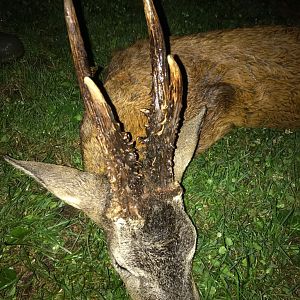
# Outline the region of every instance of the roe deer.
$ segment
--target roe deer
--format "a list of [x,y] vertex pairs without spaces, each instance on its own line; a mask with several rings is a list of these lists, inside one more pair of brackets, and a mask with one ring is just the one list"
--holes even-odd
[[[67,203],[82,210],[102,228],[107,236],[112,263],[123,280],[132,299],[200,299],[191,274],[191,266],[196,244],[196,231],[184,209],[180,183],[182,175],[194,153],[205,149],[225,134],[233,126],[298,128],[299,124],[300,63],[299,29],[292,28],[288,29],[277,27],[232,30],[171,39],[171,51],[178,54],[187,76],[182,81],[180,69],[171,55],[167,56],[162,31],[152,1],[144,0],[144,6],[150,39],[150,59],[148,59],[148,46],[144,41],[115,56],[111,65],[105,87],[112,99],[118,116],[114,116],[113,110],[107,103],[98,88],[90,78],[91,74],[73,5],[71,0],[65,0],[65,14],[74,62],[85,107],[85,113],[81,129],[82,149],[86,172],[67,167],[35,162],[20,161],[7,157],[6,161],[34,178],[51,192]],[[188,84],[188,92],[184,109],[184,119],[181,120],[182,93],[184,84]],[[118,117],[123,124],[124,130],[116,119]],[[128,135],[127,131],[131,132],[132,138]]]

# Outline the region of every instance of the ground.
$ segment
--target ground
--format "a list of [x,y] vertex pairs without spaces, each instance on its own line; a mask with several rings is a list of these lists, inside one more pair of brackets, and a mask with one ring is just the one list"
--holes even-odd
[[[300,299],[300,252],[299,141],[299,132],[266,130],[239,129],[222,139],[208,151],[193,161],[185,177],[184,184],[186,190],[185,199],[187,210],[198,230],[198,245],[194,262],[194,276],[203,299]],[[107,254],[105,238],[97,227],[82,214],[59,201],[35,183],[0,160],[0,299],[128,299],[123,284],[113,269]],[[78,129],[82,114],[82,106],[71,60],[63,16],[62,1],[14,1],[2,0],[0,4],[0,31],[17,33],[25,45],[25,57],[15,62],[1,66],[0,79],[0,156],[8,154],[16,158],[41,161],[82,167],[79,145]],[[161,2],[171,34],[179,35],[196,32],[245,26],[278,24],[299,26],[299,5],[297,1],[226,1],[166,0]],[[81,5],[89,40],[91,57],[97,66],[106,67],[114,51],[125,47],[147,35],[141,1],[135,0],[98,1],[84,0]]]

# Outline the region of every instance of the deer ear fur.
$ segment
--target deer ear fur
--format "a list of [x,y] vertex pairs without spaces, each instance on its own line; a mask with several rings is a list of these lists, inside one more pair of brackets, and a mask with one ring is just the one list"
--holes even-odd
[[199,114],[192,119],[184,123],[180,130],[176,146],[174,160],[174,176],[176,181],[181,182],[184,172],[191,160],[197,147],[199,140],[199,136],[202,126],[206,111],[206,107],[199,111]]
[[24,161],[16,160],[5,155],[4,159],[16,168],[22,171],[33,178],[53,194],[68,204],[74,207],[82,210],[93,219],[97,222],[99,222],[99,218],[104,208],[110,189],[107,180],[103,177],[69,167],[45,163],[29,161]]

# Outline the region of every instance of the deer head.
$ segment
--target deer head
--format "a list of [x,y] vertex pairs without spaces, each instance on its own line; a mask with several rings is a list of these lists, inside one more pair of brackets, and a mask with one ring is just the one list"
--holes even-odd
[[[65,0],[65,14],[74,61],[80,88],[85,104],[85,113],[92,122],[105,168],[104,172],[95,173],[85,172],[68,167],[37,162],[19,161],[5,156],[8,162],[32,177],[60,199],[83,211],[101,227],[106,234],[113,265],[123,280],[129,293],[133,299],[200,299],[190,271],[196,244],[196,230],[185,211],[182,197],[183,191],[179,183],[183,173],[197,145],[197,138],[205,111],[201,112],[188,127],[182,127],[179,139],[177,134],[181,108],[182,86],[180,70],[173,57],[166,54],[163,34],[152,0],[144,0],[144,7],[150,39],[152,71],[152,104],[150,109],[144,111],[148,118],[147,133],[143,140],[144,147],[138,151],[127,133],[121,131],[121,127],[99,89],[90,77],[90,72],[74,8],[71,0]],[[178,145],[175,151],[176,140]]]

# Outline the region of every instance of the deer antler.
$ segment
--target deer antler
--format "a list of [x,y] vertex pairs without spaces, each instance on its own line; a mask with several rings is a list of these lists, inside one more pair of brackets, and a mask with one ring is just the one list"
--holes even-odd
[[72,1],[66,0],[65,5],[66,22],[68,29],[73,57],[80,88],[87,111],[97,131],[97,137],[106,167],[106,172],[110,181],[113,198],[107,215],[111,218],[127,215],[138,217],[139,215],[137,207],[143,202],[140,195],[152,189],[162,189],[174,181],[173,168],[174,148],[181,104],[182,84],[180,71],[172,56],[167,57],[163,34],[152,0],[144,0],[144,8],[148,26],[150,41],[152,72],[153,83],[152,88],[152,105],[147,115],[149,124],[146,131],[147,136],[144,140],[145,144],[142,164],[138,163],[137,151],[134,147],[128,134],[121,131],[120,126],[116,120],[110,107],[106,102],[99,89],[89,77],[91,73],[88,64],[78,23]]
[[137,158],[136,151],[127,133],[122,132],[118,123],[115,119],[112,111],[110,107],[106,102],[102,94],[99,89],[89,76],[91,75],[90,69],[88,64],[87,57],[80,31],[72,0],[65,0],[65,17],[68,30],[71,49],[80,89],[85,105],[92,120],[97,129],[97,138],[103,155],[105,160],[106,168],[106,172],[110,181],[113,198],[110,213],[111,215],[120,214],[120,210],[128,213],[132,212],[129,206],[129,199],[135,199],[139,192],[141,185],[139,182],[140,176],[137,169]]
[[[164,187],[174,180],[173,168],[174,148],[179,118],[179,114],[181,109],[182,85],[181,73],[177,64],[170,54],[167,58],[163,32],[154,6],[152,0],[144,0],[144,7],[148,28],[150,40],[150,47],[152,71],[152,105],[148,114],[149,125],[146,129],[147,137],[144,141],[146,144],[145,151],[144,172],[147,181],[154,183],[160,187]],[[170,73],[168,69],[169,64]]]

